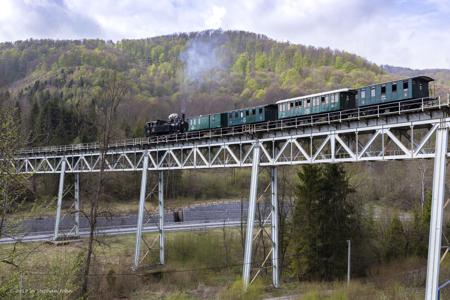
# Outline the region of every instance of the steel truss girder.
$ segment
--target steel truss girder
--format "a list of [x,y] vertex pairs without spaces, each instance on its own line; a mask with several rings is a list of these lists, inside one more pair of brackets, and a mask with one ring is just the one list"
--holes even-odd
[[[293,133],[269,138],[224,141],[220,143],[212,143],[180,144],[169,146],[161,146],[146,150],[109,150],[106,156],[106,172],[135,171],[142,171],[144,156],[148,156],[148,170],[166,170],[243,167],[251,167],[253,146],[257,143],[261,151],[260,166],[294,165],[301,164],[390,160],[397,160],[421,158],[434,158],[433,138],[441,120],[448,129],[450,118],[386,125],[372,126],[349,129],[331,130],[307,134],[297,134]],[[76,153],[78,154],[17,157],[15,166],[17,173],[60,173],[64,160],[66,165],[65,173],[99,172],[100,153],[96,152]]]

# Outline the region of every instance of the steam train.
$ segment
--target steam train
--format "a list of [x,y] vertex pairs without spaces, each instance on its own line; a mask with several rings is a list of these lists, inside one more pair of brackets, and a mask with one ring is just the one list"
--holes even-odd
[[259,123],[269,121],[286,119],[331,112],[342,111],[358,108],[364,109],[374,105],[397,102],[414,99],[431,97],[429,83],[435,79],[425,76],[417,76],[406,79],[370,85],[355,89],[346,88],[298,97],[280,100],[273,104],[264,105],[225,112],[191,117],[187,120],[184,115],[171,114],[167,120],[149,121],[145,126],[145,133],[146,137],[176,133],[191,132],[231,127],[241,125]]

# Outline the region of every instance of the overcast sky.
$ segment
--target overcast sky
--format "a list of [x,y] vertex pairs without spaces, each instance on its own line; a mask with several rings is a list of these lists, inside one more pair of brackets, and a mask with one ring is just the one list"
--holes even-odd
[[85,38],[101,38],[115,41],[124,38],[143,38],[179,32],[194,31],[217,28],[250,31],[264,34],[276,40],[346,50],[360,55],[378,64],[387,64],[415,68],[450,68],[450,0],[273,0],[244,0],[238,1],[200,0],[0,0],[0,41],[11,41],[32,38],[80,39]]

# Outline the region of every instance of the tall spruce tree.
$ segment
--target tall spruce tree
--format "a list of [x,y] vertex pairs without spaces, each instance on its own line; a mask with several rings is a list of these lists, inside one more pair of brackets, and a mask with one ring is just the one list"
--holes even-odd
[[360,237],[360,222],[356,207],[354,203],[349,196],[353,191],[350,185],[349,180],[342,166],[331,164],[333,165],[317,166],[313,165],[303,167],[298,173],[299,182],[297,187],[295,207],[293,221],[293,240],[295,253],[292,267],[298,279],[317,280],[331,280],[342,277],[346,274],[347,240]]

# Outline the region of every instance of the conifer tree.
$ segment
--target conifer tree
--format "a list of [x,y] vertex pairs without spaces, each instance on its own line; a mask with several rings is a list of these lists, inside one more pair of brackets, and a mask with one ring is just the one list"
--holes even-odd
[[293,270],[299,279],[318,280],[331,280],[344,277],[346,271],[347,247],[347,239],[360,240],[360,221],[355,204],[349,196],[353,192],[346,174],[342,166],[333,164],[324,166],[305,166],[298,172],[299,182],[297,187],[293,223],[294,259],[292,263]]

